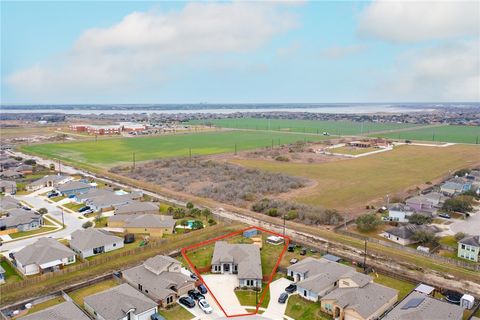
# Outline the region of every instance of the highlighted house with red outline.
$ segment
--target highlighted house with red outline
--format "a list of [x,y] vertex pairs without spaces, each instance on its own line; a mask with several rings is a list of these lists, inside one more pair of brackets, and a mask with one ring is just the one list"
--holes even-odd
[[[215,302],[225,315],[228,318],[230,318],[257,314],[260,306],[261,306],[271,282],[285,253],[290,242],[290,238],[286,236],[270,231],[260,227],[252,226],[223,236],[222,236],[211,239],[188,247],[182,248],[181,252],[183,257],[188,263],[193,271],[205,285],[212,296]],[[254,312],[248,312],[240,314],[228,314],[217,297],[221,295],[221,293],[212,292],[208,284],[204,279],[199,271],[188,256],[188,252],[196,250],[204,246],[207,246],[232,237],[245,233],[243,232],[254,229],[255,229],[263,233],[273,235],[285,239],[283,248],[270,274],[267,275],[262,275],[264,280],[266,276],[269,278],[265,281],[265,288],[262,293]]]

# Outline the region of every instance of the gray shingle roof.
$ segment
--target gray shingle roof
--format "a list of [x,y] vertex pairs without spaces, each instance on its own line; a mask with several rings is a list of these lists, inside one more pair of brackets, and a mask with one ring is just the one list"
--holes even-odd
[[407,225],[401,226],[387,230],[385,232],[403,239],[409,239],[418,231],[424,231],[431,232],[435,233],[440,231],[439,230],[438,228],[434,226],[420,225],[409,224]]
[[168,256],[158,255],[157,256],[150,258],[145,261],[143,265],[149,270],[157,275],[164,271],[167,271],[170,266],[175,265],[180,265],[179,261],[176,260]]
[[114,243],[123,242],[123,240],[121,237],[115,236],[105,231],[92,228],[82,230],[78,230],[72,233],[71,236],[70,246],[75,249],[83,251],[83,250],[96,248],[98,247],[110,245]]
[[67,301],[29,315],[18,318],[24,320],[74,320],[90,320],[90,318],[86,315],[71,301]]
[[459,242],[463,244],[469,245],[471,246],[480,247],[480,236],[469,236],[471,237],[466,237],[460,240]]
[[152,202],[147,202],[133,201],[129,203],[124,205],[118,206],[115,210],[115,214],[127,214],[146,211],[157,211],[158,213],[159,208],[156,204]]
[[65,192],[67,191],[83,189],[88,188],[94,188],[91,185],[84,182],[78,181],[70,181],[57,187],[57,190],[61,192]]
[[7,228],[11,228],[16,227],[20,225],[32,223],[30,222],[35,221],[39,221],[41,220],[41,216],[35,212],[22,209],[14,209],[9,212],[9,216],[5,218],[0,219],[0,224],[4,224]]
[[262,268],[260,254],[260,249],[255,244],[231,244],[224,241],[216,241],[211,265],[231,262],[238,265],[238,278],[243,279],[262,279]]
[[169,228],[174,227],[176,222],[171,216],[162,215],[158,214],[151,214],[133,215],[125,214],[123,215],[116,215],[109,218],[109,221],[125,221],[126,227],[135,228]]
[[37,185],[41,185],[49,181],[51,181],[54,183],[67,179],[67,176],[59,175],[48,175],[46,176],[41,178],[29,184],[29,185],[33,186]]
[[0,209],[3,210],[7,211],[16,208],[21,207],[21,206],[20,202],[12,197],[8,196],[7,196],[0,198]]
[[58,260],[73,256],[76,254],[69,248],[54,239],[45,237],[39,239],[34,243],[25,247],[19,251],[14,254],[15,259],[23,265],[35,264],[39,265],[56,260]]
[[[176,293],[170,289],[173,285],[178,288],[183,287],[188,284],[194,283],[194,280],[180,272],[172,272],[164,271],[159,274],[151,270],[149,265],[144,264],[123,271],[123,276],[127,281],[136,285],[141,284],[145,290],[148,290],[150,295],[151,295],[157,299],[162,300],[171,295]],[[155,266],[160,260],[155,259],[153,260],[149,259],[152,263],[154,268],[159,266]]]
[[[461,320],[463,316],[463,310],[460,306],[438,300],[417,292],[412,292],[383,318],[383,320],[431,320],[435,319],[450,320]],[[406,308],[406,305],[413,299],[423,299],[418,306]]]
[[388,302],[393,299],[398,295],[398,291],[379,284],[369,283],[361,288],[337,288],[332,291],[320,299],[323,300],[336,300],[336,304],[345,309],[350,309],[355,311],[361,315],[364,319],[368,319]]
[[142,293],[133,288],[128,284],[121,284],[121,285],[111,288],[96,294],[85,297],[84,302],[86,304],[93,308],[97,314],[107,320],[113,320],[122,319],[126,316],[128,311],[134,309],[134,313],[138,315],[153,308],[157,307],[157,303],[146,296]]

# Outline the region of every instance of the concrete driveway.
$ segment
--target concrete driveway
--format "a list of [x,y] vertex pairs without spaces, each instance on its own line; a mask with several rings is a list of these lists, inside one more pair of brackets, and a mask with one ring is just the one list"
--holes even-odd
[[[228,315],[244,314],[248,312],[242,307],[235,294],[234,290],[238,284],[238,280],[236,275],[225,274],[225,275],[218,274],[212,275],[206,275],[202,276],[202,277],[210,291],[212,291],[218,301],[227,314]],[[210,294],[206,296],[206,298],[210,305],[215,306],[220,309],[215,301]],[[223,315],[223,314],[220,310],[220,314]]]
[[280,304],[278,301],[279,296],[284,292],[286,287],[293,282],[285,278],[281,278],[272,282],[269,287],[270,289],[270,300],[268,306],[266,310],[262,315],[262,317],[270,319],[283,319],[287,304],[288,300],[285,304]]
[[462,232],[466,234],[473,235],[479,235],[480,233],[480,209],[477,209],[475,213],[472,213],[468,219],[466,220],[460,220],[450,225],[450,230],[454,232],[452,233]]

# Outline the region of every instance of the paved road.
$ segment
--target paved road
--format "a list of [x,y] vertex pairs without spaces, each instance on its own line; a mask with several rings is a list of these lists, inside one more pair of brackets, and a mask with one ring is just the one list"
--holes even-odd
[[272,282],[269,287],[270,289],[270,300],[267,308],[262,316],[273,319],[282,319],[286,316],[284,316],[287,304],[287,302],[281,305],[278,301],[279,296],[284,292],[286,287],[290,285],[293,282],[285,278],[281,278]]
[[[79,214],[69,213],[65,211],[63,215],[66,228],[61,230],[36,237],[5,243],[0,247],[1,251],[17,251],[27,245],[34,243],[38,238],[45,237],[63,238],[67,237],[76,230],[81,229],[85,220],[78,219]],[[62,210],[58,208],[40,196],[30,195],[25,195],[21,196],[15,196],[15,198],[29,204],[36,210],[42,208],[46,208],[48,211],[48,215],[52,217],[61,223],[62,221]]]
[[475,214],[473,214],[466,220],[461,220],[450,225],[450,230],[454,232],[452,233],[462,232],[469,235],[480,235],[480,209],[478,209]]

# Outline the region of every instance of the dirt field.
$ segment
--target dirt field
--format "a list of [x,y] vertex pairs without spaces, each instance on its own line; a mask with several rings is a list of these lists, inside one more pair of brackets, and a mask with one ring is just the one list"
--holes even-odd
[[460,168],[469,166],[480,165],[480,148],[476,146],[455,145],[447,148],[412,146],[405,146],[399,147],[392,151],[360,158],[320,163],[298,163],[262,160],[234,159],[230,162],[250,167],[305,177],[317,181],[315,186],[302,191],[298,190],[291,195],[292,199],[307,204],[358,212],[358,210],[368,204],[381,204],[388,193],[391,199],[395,196],[405,195],[408,190],[414,191],[417,186],[421,188],[426,186],[426,182],[434,182]]

